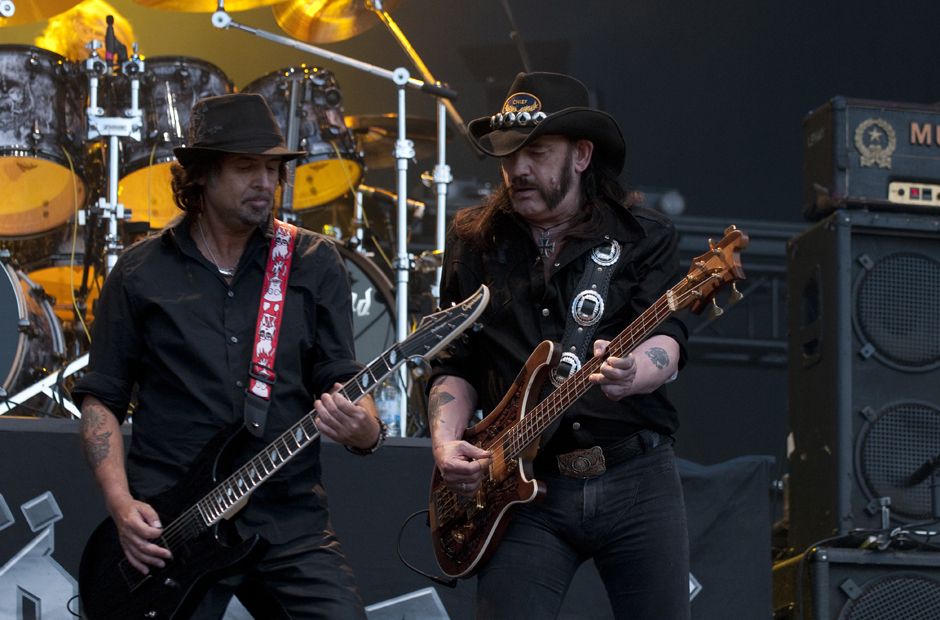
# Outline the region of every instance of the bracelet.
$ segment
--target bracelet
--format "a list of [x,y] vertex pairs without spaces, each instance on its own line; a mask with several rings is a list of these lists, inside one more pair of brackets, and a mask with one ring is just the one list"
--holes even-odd
[[361,456],[367,456],[378,450],[383,444],[387,437],[388,429],[386,424],[380,419],[376,418],[379,424],[379,434],[375,444],[370,448],[360,448],[344,445],[346,450],[354,454]]

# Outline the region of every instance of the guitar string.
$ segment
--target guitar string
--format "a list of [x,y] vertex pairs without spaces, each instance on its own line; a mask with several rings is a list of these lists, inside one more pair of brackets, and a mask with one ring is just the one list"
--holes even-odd
[[[521,420],[520,428],[508,431],[507,435],[512,435],[508,457],[504,441],[495,449],[485,475],[489,480],[494,462],[507,469],[518,455],[535,437],[533,426],[538,426],[546,416],[550,419],[554,416],[559,405],[558,401],[570,398],[572,392],[580,391],[575,400],[581,396],[586,389],[587,378],[604,363],[600,358],[592,358],[531,412]],[[668,292],[655,302],[608,345],[608,353],[617,356],[623,355],[621,349],[627,340],[636,339],[638,330],[642,335],[652,330],[675,312],[669,309]],[[444,496],[439,505],[442,509],[440,512],[450,515],[459,500],[458,495],[445,487],[440,490]],[[676,294],[671,290],[678,305],[682,305],[692,297],[696,296],[696,290],[692,289]],[[522,445],[518,446],[520,433],[530,432],[531,436],[523,436]],[[702,283],[716,276],[713,274]],[[566,404],[565,408],[569,407],[574,402]],[[688,280],[679,285],[689,284]],[[658,315],[665,310],[663,316]]]

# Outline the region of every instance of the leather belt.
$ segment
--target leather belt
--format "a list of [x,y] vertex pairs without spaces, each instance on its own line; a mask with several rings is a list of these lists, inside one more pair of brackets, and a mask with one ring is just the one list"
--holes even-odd
[[590,478],[604,474],[608,469],[649,451],[666,441],[671,441],[671,438],[649,430],[642,430],[611,446],[604,449],[599,446],[577,450],[556,456],[557,472],[566,477],[581,479]]

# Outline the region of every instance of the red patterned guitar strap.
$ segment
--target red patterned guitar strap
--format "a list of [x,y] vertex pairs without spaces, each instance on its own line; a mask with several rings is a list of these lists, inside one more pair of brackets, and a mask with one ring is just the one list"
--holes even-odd
[[272,388],[276,381],[274,362],[285,296],[296,232],[296,226],[274,219],[275,226],[263,286],[253,349],[253,356],[249,371],[249,383],[245,403],[245,426],[256,438],[263,435]]

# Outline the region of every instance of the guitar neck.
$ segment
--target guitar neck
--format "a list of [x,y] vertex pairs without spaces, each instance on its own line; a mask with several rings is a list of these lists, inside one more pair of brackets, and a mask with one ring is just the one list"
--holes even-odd
[[[604,360],[592,356],[581,368],[567,379],[549,396],[523,417],[507,438],[507,453],[516,458],[532,441],[538,437],[591,387],[588,377],[598,371]],[[646,310],[623,331],[610,342],[607,351],[608,356],[622,357],[630,353],[675,312],[674,293],[670,290]]]
[[[237,510],[252,492],[310,444],[319,434],[315,421],[315,411],[311,411],[212,491],[197,502],[196,507],[206,526],[212,525],[231,511]],[[354,403],[361,399],[396,370],[405,360],[399,345],[395,345],[377,358],[346,383],[339,390],[346,399]]]

